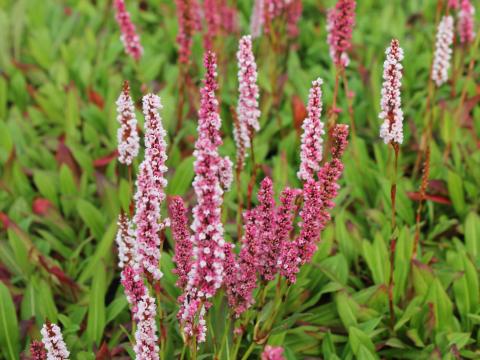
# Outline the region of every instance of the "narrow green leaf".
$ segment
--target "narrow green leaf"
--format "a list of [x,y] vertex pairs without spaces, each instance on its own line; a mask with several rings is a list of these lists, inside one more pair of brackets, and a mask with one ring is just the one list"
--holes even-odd
[[20,348],[19,339],[19,331],[18,322],[16,317],[16,313],[12,298],[8,289],[1,281],[0,284],[0,340],[1,350],[6,359],[13,360],[19,359]]
[[105,324],[105,308],[106,278],[106,273],[103,267],[97,270],[93,278],[92,286],[89,298],[89,306],[86,332],[88,340],[91,342],[95,342],[98,347],[103,336]]

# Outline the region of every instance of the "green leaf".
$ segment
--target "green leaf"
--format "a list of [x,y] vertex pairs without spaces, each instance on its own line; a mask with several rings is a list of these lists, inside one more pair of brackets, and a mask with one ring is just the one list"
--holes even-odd
[[12,360],[19,359],[20,350],[19,337],[19,328],[14,304],[8,288],[0,281],[0,342],[2,353],[7,359]]
[[359,305],[344,291],[340,291],[335,298],[336,302],[337,310],[341,320],[345,327],[349,327],[352,326],[357,325],[357,320],[356,315],[359,311]]
[[167,193],[170,195],[183,195],[187,189],[191,187],[191,183],[194,175],[193,169],[194,157],[191,156],[184,159],[178,166],[173,177],[169,182],[167,188]]
[[456,212],[460,215],[464,214],[466,207],[464,195],[463,182],[461,177],[456,173],[452,171],[448,171],[447,181],[447,185],[450,196],[451,199]]
[[98,347],[103,336],[106,320],[105,314],[106,314],[105,306],[106,282],[106,272],[102,266],[95,274],[93,278],[92,286],[89,297],[89,303],[87,325],[86,333],[87,337],[90,342],[95,342]]
[[56,182],[51,173],[48,173],[44,171],[35,171],[33,175],[33,180],[41,195],[51,201],[58,206],[57,189]]
[[123,310],[128,304],[128,302],[125,296],[120,296],[122,297],[117,298],[109,304],[106,310],[106,324],[108,324],[116,318]]
[[103,214],[94,206],[89,202],[80,198],[77,202],[77,209],[80,216],[92,233],[96,239],[101,239],[104,233],[105,229],[105,220]]
[[82,272],[79,278],[78,282],[82,284],[92,276],[97,270],[97,268],[102,259],[105,260],[112,255],[111,251],[113,242],[115,237],[117,226],[116,220],[114,220],[106,230],[103,235],[102,239],[98,244],[95,252],[93,256],[89,259],[88,264]]
[[468,252],[472,257],[474,259],[478,259],[480,256],[480,217],[474,212],[470,212],[467,216],[465,222],[465,244]]
[[375,359],[375,347],[372,341],[368,335],[361,330],[355,327],[350,327],[348,331],[349,331],[349,343],[354,353],[358,357],[360,357],[360,353],[362,348],[364,349],[362,356],[366,356],[370,355],[372,357],[365,357],[367,358],[371,358]]

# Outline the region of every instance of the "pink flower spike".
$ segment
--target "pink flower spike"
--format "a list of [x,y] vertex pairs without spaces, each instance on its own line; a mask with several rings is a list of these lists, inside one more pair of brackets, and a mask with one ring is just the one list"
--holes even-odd
[[458,29],[460,37],[461,44],[468,44],[473,42],[475,38],[474,25],[474,19],[475,9],[472,4],[470,0],[461,0],[460,9],[458,16]]
[[171,228],[173,237],[175,241],[175,253],[173,260],[177,266],[174,272],[179,277],[176,284],[178,287],[183,289],[187,285],[188,279],[188,275],[190,271],[192,262],[192,249],[193,249],[190,232],[188,228],[187,210],[181,197],[175,196],[170,200],[169,209],[171,221]]
[[158,112],[162,107],[159,96],[150,94],[143,97],[143,110],[145,117],[145,158],[140,167],[137,179],[137,191],[135,195],[136,209],[134,220],[136,227],[137,251],[137,261],[141,271],[149,273],[155,281],[163,277],[159,267],[160,255],[160,241],[159,234],[168,224],[168,219],[160,223],[160,206],[165,198],[165,189],[167,182],[164,176],[167,170],[165,163],[167,158],[165,137],[166,133],[163,128],[161,118]]
[[52,360],[68,360],[70,355],[63,338],[60,328],[55,324],[51,323],[47,321],[43,326],[41,330],[42,340],[43,343],[47,352],[47,359]]
[[116,241],[118,249],[118,257],[119,259],[118,266],[123,269],[126,266],[134,266],[136,259],[136,252],[135,248],[136,244],[135,237],[135,232],[133,228],[132,223],[124,213],[120,213],[118,221],[118,233],[117,231]]
[[195,32],[201,30],[200,13],[200,8],[197,0],[176,0],[176,9],[179,28],[177,36],[177,42],[179,46],[179,59],[180,63],[188,63],[190,58],[192,42],[192,38]]
[[147,294],[145,294],[138,303],[138,309],[134,319],[137,321],[137,328],[135,334],[135,344],[133,349],[136,355],[135,359],[140,360],[159,360],[159,351],[156,321],[155,322],[156,308],[155,299]]
[[[252,262],[254,254],[251,253],[251,248],[245,243],[241,251],[239,263],[235,260],[235,256],[232,244],[226,244],[230,247],[226,251],[225,274],[225,282],[228,301],[236,316],[238,317],[254,303],[252,295],[253,291],[256,287],[257,278],[254,263]],[[246,232],[253,229],[249,228],[252,223],[250,222],[249,224],[245,223]],[[245,237],[251,240],[251,234],[246,234]],[[246,220],[248,223],[248,214]]]
[[336,66],[344,67],[348,66],[350,60],[347,52],[351,47],[351,43],[353,28],[355,24],[355,16],[356,0],[339,0],[334,8],[329,10],[327,16],[327,41],[329,45],[331,58]]
[[381,111],[378,117],[383,120],[380,130],[380,136],[386,144],[394,142],[400,144],[403,142],[403,112],[401,106],[401,91],[402,67],[401,62],[404,56],[402,48],[400,48],[398,40],[393,39],[390,46],[386,51],[386,59],[384,63],[383,79],[384,79],[382,90]]
[[148,159],[152,169],[159,202],[162,202],[165,198],[164,188],[168,185],[164,175],[168,170],[166,166],[167,154],[167,145],[165,139],[167,135],[162,123],[162,119],[160,116],[159,112],[163,107],[159,96],[152,94],[148,94],[143,97],[143,111],[145,118],[145,158]]
[[255,209],[256,225],[258,234],[256,250],[257,251],[256,258],[257,270],[262,278],[266,280],[272,280],[274,279],[277,267],[277,259],[275,255],[278,254],[278,245],[274,239],[275,225],[275,214],[276,210],[275,205],[273,187],[273,183],[271,179],[266,177],[261,183],[257,196],[259,203]]
[[449,0],[447,6],[450,9],[458,9],[459,5],[459,0]]
[[254,2],[253,9],[250,21],[250,32],[253,39],[260,37],[264,23],[264,14],[265,0],[255,0]]
[[319,78],[312,82],[312,86],[310,90],[309,100],[307,110],[308,116],[304,121],[302,126],[303,130],[301,141],[301,161],[300,168],[297,174],[300,180],[307,181],[313,179],[314,175],[320,168],[320,163],[322,159],[323,140],[322,137],[324,134],[324,125],[321,120],[322,104],[322,94],[321,85],[323,84],[323,80]]
[[303,9],[302,0],[291,0],[287,7],[287,30],[288,34],[291,38],[295,38],[299,35],[298,23],[301,17]]
[[264,350],[261,356],[261,360],[285,360],[285,358],[283,355],[284,349],[281,347],[275,347],[268,345],[266,346],[265,346]]
[[204,63],[206,70],[204,86],[201,90],[201,98],[199,114],[198,133],[194,154],[196,158],[194,165],[195,176],[193,186],[197,200],[197,204],[193,210],[192,236],[194,261],[188,276],[188,281],[185,292],[182,296],[183,302],[178,315],[185,334],[190,337],[195,336],[200,343],[205,340],[205,326],[204,321],[197,321],[200,315],[199,311],[204,313],[209,306],[208,299],[213,297],[224,281],[224,266],[226,255],[223,225],[221,221],[221,209],[224,191],[221,187],[225,185],[225,159],[220,157],[218,153],[218,148],[222,143],[220,132],[221,121],[218,111],[218,102],[215,96],[215,92],[218,87],[216,80],[216,56],[211,52],[206,52]]
[[127,54],[131,56],[134,60],[138,61],[143,54],[143,48],[140,43],[140,39],[136,31],[135,25],[132,22],[129,14],[126,8],[124,0],[114,0],[114,5],[116,12],[116,20],[119,25],[122,34],[121,39],[124,45],[125,51]]
[[138,270],[130,266],[126,266],[121,273],[121,282],[124,288],[125,295],[129,304],[131,305],[132,314],[135,316],[138,308],[138,304],[142,297],[146,294],[147,290]]
[[117,132],[117,137],[119,158],[119,162],[123,164],[130,165],[135,157],[138,155],[139,149],[139,138],[137,130],[137,120],[136,120],[134,104],[130,95],[130,90],[128,81],[125,81],[124,83],[122,92],[117,100],[117,121],[119,122],[120,126]]
[[438,88],[448,80],[448,71],[450,66],[452,51],[451,47],[454,37],[454,22],[452,16],[444,16],[440,22],[438,27],[436,39],[436,47],[431,75]]
[[239,99],[237,107],[237,113],[238,127],[234,127],[234,137],[237,147],[237,161],[239,168],[243,168],[245,159],[247,155],[246,149],[251,148],[251,139],[254,133],[259,131],[260,127],[258,120],[261,114],[259,108],[258,100],[259,94],[259,89],[257,83],[257,67],[252,49],[252,40],[251,36],[247,35],[241,38],[239,44],[239,48],[237,53],[239,90]]
[[30,349],[31,359],[34,360],[47,360],[47,353],[46,351],[43,343],[38,341],[33,341],[30,345]]

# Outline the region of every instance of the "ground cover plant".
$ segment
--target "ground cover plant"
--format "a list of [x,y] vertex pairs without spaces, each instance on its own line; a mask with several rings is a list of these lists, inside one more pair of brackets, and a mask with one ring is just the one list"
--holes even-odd
[[229,0],[64,0],[0,0],[0,358],[10,359],[478,359],[480,335],[479,273],[480,261],[480,68],[477,2],[470,0]]

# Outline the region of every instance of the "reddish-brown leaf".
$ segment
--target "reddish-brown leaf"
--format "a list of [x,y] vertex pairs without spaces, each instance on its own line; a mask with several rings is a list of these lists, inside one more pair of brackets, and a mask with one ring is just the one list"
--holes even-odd
[[95,160],[93,162],[94,167],[98,168],[103,167],[107,165],[118,157],[118,151],[117,149],[105,156]]
[[295,95],[293,95],[291,104],[294,123],[295,128],[298,134],[302,133],[301,132],[301,127],[305,118],[307,117],[307,110],[303,102],[299,96]]
[[99,108],[103,110],[104,106],[104,100],[102,96],[97,92],[90,87],[89,87],[87,91],[88,95],[89,101],[94,104]]
[[[439,195],[425,194],[425,200],[428,200],[433,202],[447,205],[451,205],[451,202],[449,198]],[[408,192],[407,194],[410,199],[416,201],[420,201],[421,197],[420,193],[418,192]]]

